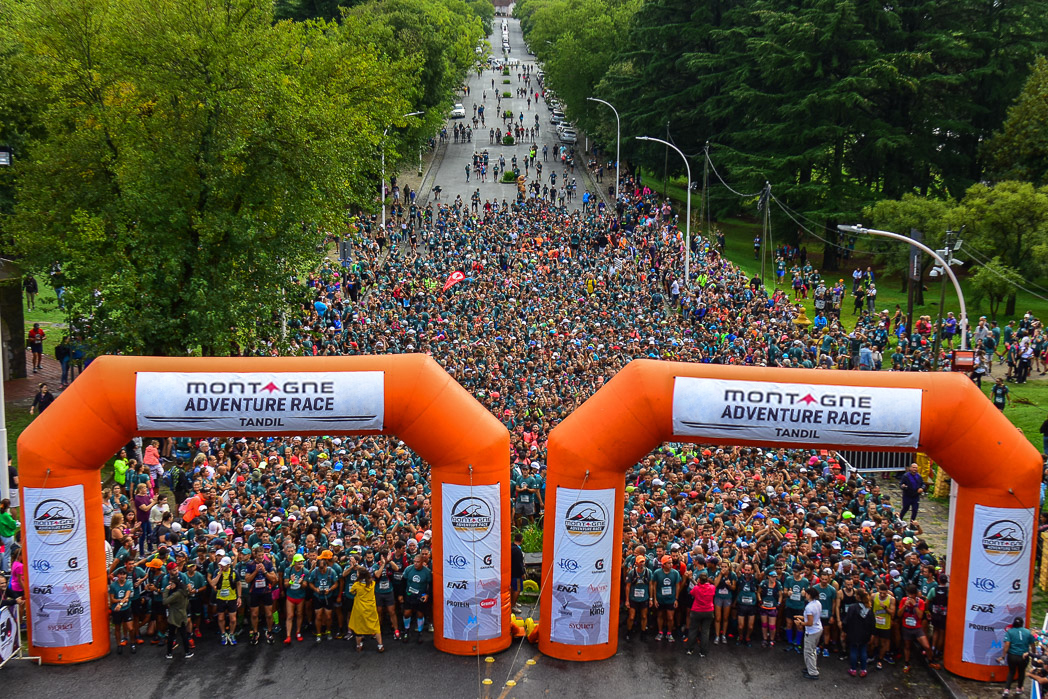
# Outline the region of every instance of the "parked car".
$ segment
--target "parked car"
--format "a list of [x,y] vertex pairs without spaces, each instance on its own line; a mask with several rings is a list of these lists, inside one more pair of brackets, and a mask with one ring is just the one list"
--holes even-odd
[[577,142],[578,139],[577,134],[573,129],[566,129],[561,131],[559,135],[559,139],[561,142],[573,144]]
[[553,109],[550,119],[550,123],[554,125],[558,124],[562,122],[566,121],[566,117],[564,113],[558,109]]
[[464,119],[466,116],[466,111],[462,103],[456,103],[453,108],[450,115],[452,119]]

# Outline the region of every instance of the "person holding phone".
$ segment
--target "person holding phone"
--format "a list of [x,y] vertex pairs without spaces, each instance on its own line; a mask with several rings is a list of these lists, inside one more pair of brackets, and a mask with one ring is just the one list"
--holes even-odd
[[209,583],[215,591],[217,625],[220,632],[222,645],[236,645],[236,635],[237,615],[242,603],[240,592],[241,588],[238,573],[232,568],[232,559],[228,556],[224,556],[218,560],[218,569],[215,575],[209,579]]
[[371,568],[375,582],[375,598],[380,622],[383,611],[387,615],[394,630],[394,639],[399,640],[399,626],[396,614],[395,575],[400,569],[394,559],[394,554],[390,551],[383,549]]
[[272,585],[276,583],[277,575],[271,558],[262,547],[256,545],[253,554],[253,559],[247,564],[245,577],[249,590],[249,606],[251,614],[251,626],[250,641],[251,645],[257,645],[260,637],[258,629],[260,613],[264,615],[266,627],[266,640],[269,645],[273,643]]
[[813,680],[819,680],[819,671],[817,665],[818,650],[823,628],[821,620],[822,616],[822,606],[820,602],[818,589],[814,587],[807,587],[804,591],[807,601],[802,615],[794,616],[795,623],[803,628],[804,632],[803,646],[805,663],[804,677]]

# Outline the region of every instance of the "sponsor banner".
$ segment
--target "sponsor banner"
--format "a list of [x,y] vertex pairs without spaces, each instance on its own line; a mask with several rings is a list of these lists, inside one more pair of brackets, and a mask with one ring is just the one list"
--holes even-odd
[[920,435],[922,393],[920,389],[803,384],[675,377],[673,402],[673,435],[682,436],[764,442],[843,445],[917,448]]
[[0,666],[17,654],[20,643],[19,625],[16,613],[18,606],[5,606],[0,609]]
[[470,641],[491,639],[501,636],[502,613],[500,596],[501,582],[501,521],[500,516],[501,492],[499,484],[475,486],[444,483],[441,487],[442,496],[443,570],[444,637],[449,640]]
[[1030,567],[1031,547],[1035,545],[1033,534],[1034,510],[1030,508],[998,508],[975,505],[969,569],[962,652],[962,661],[986,665],[998,665],[998,659],[1002,654],[1004,633],[1015,617],[1027,618],[1027,602],[1031,573]]
[[611,608],[611,574],[613,558],[615,489],[585,490],[559,488],[556,497],[554,561],[552,577],[551,641],[576,645],[594,645],[606,643],[609,637],[608,619]]
[[63,647],[93,642],[87,551],[87,537],[83,485],[59,488],[25,488],[26,552],[30,614],[34,645],[42,647]]
[[294,431],[323,428],[324,432],[382,430],[384,423],[384,373],[379,371],[360,372],[320,372],[256,373],[212,372],[204,373],[138,372],[136,378],[136,415],[138,430],[179,431],[234,431],[240,433]]

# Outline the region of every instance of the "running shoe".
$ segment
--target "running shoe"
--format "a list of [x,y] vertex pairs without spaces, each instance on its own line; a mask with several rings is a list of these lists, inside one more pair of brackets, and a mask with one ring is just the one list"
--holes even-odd
[[300,642],[302,642],[304,639],[302,634],[301,633],[297,633],[299,634],[296,634],[296,640]]
[[823,648],[822,653],[823,658],[827,658],[830,656],[829,649],[827,648]]
[[169,653],[168,653],[165,655],[166,659],[173,659],[173,654]]
[[663,632],[658,632],[655,638],[656,643],[657,642],[661,642],[663,640],[663,636],[664,636]]
[[290,636],[286,636],[284,639],[283,643],[286,647],[287,646],[291,645],[292,641]]
[[669,633],[667,635],[667,642],[670,643],[675,643],[675,639],[673,635]]
[[[720,643],[720,636],[714,636],[713,643],[715,645],[719,645]],[[657,638],[656,640],[661,640],[661,638]]]
[[857,677],[858,673],[857,671],[853,669],[848,669],[848,674],[853,677]]
[[134,654],[135,654],[137,650],[137,645],[133,643],[132,643],[130,647],[131,653]]
[[859,677],[862,678],[866,677],[868,673],[867,672],[866,670],[862,670],[859,674]]
[[904,665],[903,669],[903,673],[909,673],[910,671],[910,666],[908,665]]
[[274,640],[272,633],[267,632],[266,635],[266,643],[273,646]]
[[237,641],[235,635],[231,633],[228,635],[229,641],[229,645],[233,646],[237,646]]
[[315,638],[315,642],[318,644],[321,643],[322,639],[322,636],[319,634],[317,634]]
[[192,658],[195,654],[193,650],[188,650],[185,655],[184,658],[188,660],[188,659]]
[[227,635],[226,634],[222,634],[220,638],[220,645],[225,646],[227,645],[228,641]]
[[394,629],[394,640],[400,640],[401,634],[399,629]]

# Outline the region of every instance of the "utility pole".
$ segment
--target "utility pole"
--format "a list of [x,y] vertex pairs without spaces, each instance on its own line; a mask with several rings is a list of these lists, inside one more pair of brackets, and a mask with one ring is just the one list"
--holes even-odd
[[[913,331],[913,309],[916,291],[914,285],[921,283],[922,279],[921,271],[922,263],[919,249],[915,246],[911,246],[910,250],[909,261],[907,276],[908,281],[907,288],[908,293],[907,310],[907,338],[912,341]],[[918,229],[911,229],[909,237],[918,243],[923,243],[923,235]]]
[[[669,148],[667,144],[665,149],[664,162],[664,175],[663,180],[664,184],[663,188],[664,196],[669,199],[668,186],[668,154]],[[666,140],[669,141],[669,120],[666,123]]]
[[[933,368],[938,369],[941,346],[941,340],[943,332],[943,308],[945,303],[946,281],[946,271],[937,265],[929,273],[929,277],[941,276],[941,286],[935,337],[933,345]],[[944,248],[936,251],[948,266],[962,265],[963,261],[954,259],[953,254],[960,249],[962,242],[958,237],[963,230],[963,225],[961,231],[957,232],[947,229]]]

